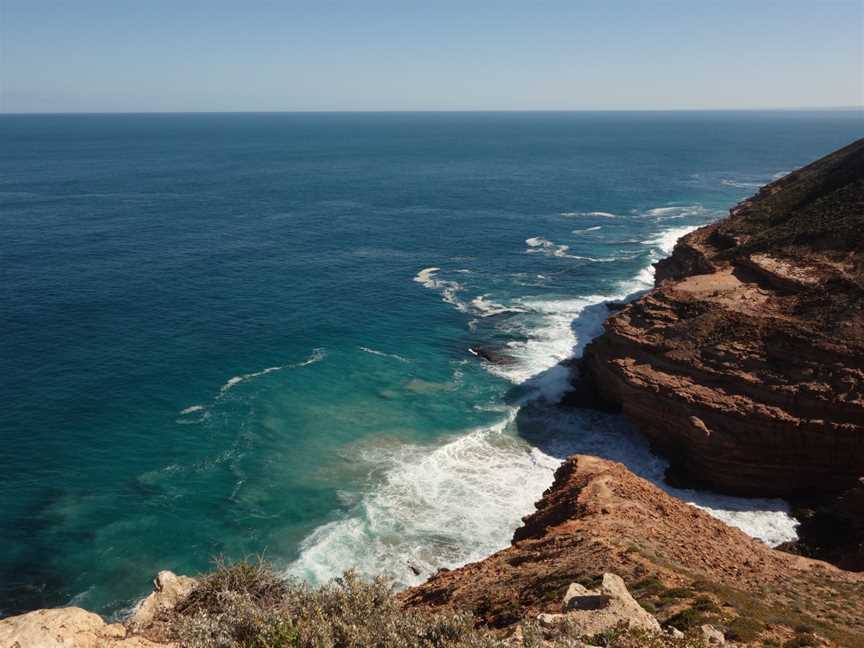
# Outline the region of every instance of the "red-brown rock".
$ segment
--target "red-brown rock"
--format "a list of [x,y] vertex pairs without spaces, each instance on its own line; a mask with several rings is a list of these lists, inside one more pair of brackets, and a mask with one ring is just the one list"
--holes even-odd
[[657,288],[608,319],[604,334],[586,347],[581,369],[604,404],[620,407],[691,482],[738,494],[789,495],[837,491],[852,487],[864,472],[864,139],[762,188],[758,195],[733,209],[727,219],[681,238],[670,258],[657,264]]

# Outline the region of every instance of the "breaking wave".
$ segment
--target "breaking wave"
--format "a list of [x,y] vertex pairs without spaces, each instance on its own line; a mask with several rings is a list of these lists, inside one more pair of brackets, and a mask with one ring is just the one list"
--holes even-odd
[[[663,480],[666,462],[652,453],[644,439],[622,417],[560,408],[557,403],[569,387],[570,370],[560,362],[581,353],[587,342],[600,333],[608,313],[606,301],[627,299],[653,286],[653,269],[649,264],[607,294],[568,298],[518,297],[508,306],[490,301],[485,293],[466,303],[448,298],[464,288],[437,276],[441,268],[429,267],[416,274],[415,281],[438,292],[461,311],[490,316],[505,312],[513,315],[495,322],[496,334],[510,339],[502,350],[513,362],[503,363],[483,362],[484,369],[515,384],[523,395],[505,406],[482,409],[506,412],[502,420],[437,444],[371,448],[356,457],[383,478],[363,493],[348,515],[320,527],[303,541],[298,558],[288,567],[288,573],[318,584],[355,567],[361,574],[389,576],[401,587],[417,584],[442,567],[453,568],[484,557],[508,545],[513,532],[551,482],[553,472],[562,459],[573,452],[596,455],[624,462],[633,472],[655,482],[670,493],[772,545],[795,538],[795,522],[782,500],[754,500],[668,487]],[[669,254],[678,238],[698,226],[670,228],[645,241],[651,262]],[[566,255],[566,249],[540,236],[525,240],[530,249],[545,250],[556,256]],[[532,426],[541,431],[538,437],[530,433]],[[659,218],[673,211],[653,212]],[[680,207],[666,207],[659,210],[687,209]]]
[[449,441],[432,447],[405,445],[394,448],[380,448],[361,454],[360,460],[385,470],[382,482],[364,496],[349,516],[318,528],[302,543],[298,559],[288,567],[288,573],[315,583],[326,582],[352,567],[363,573],[386,575],[402,587],[420,583],[440,567],[454,568],[471,561],[480,559],[501,548],[518,525],[520,515],[530,510],[549,483],[558,461],[505,432],[517,412],[511,408],[507,417],[497,424],[476,429]]

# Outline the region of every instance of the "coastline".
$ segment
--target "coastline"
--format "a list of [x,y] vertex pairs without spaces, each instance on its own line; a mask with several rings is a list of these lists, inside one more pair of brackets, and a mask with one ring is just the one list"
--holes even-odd
[[[430,446],[404,446],[383,451],[375,448],[376,457],[365,460],[385,466],[381,483],[367,493],[358,505],[362,511],[319,527],[301,542],[300,556],[286,568],[285,573],[319,585],[339,576],[345,569],[357,569],[366,576],[386,575],[402,589],[418,585],[442,568],[453,569],[481,560],[508,545],[513,532],[552,481],[555,470],[567,456],[577,453],[595,455],[623,462],[633,471],[677,497],[773,546],[797,540],[797,520],[791,516],[789,503],[775,498],[731,496],[687,487],[677,487],[666,482],[667,460],[651,450],[642,436],[622,417],[582,412],[561,402],[573,388],[574,370],[585,347],[603,332],[604,323],[618,304],[633,301],[654,288],[654,264],[669,256],[678,239],[702,225],[673,225],[641,242],[653,250],[649,263],[609,294],[570,298],[564,302],[523,300],[494,306],[508,315],[543,312],[545,303],[555,332],[554,349],[566,340],[566,354],[532,373],[506,359],[507,347],[497,352],[496,358],[476,358],[488,372],[512,381],[514,394],[498,422],[449,437]],[[462,285],[436,265],[419,270],[413,281],[440,295],[442,301],[466,316],[479,317],[472,302],[462,301]],[[691,209],[664,206],[653,211]],[[416,502],[406,507],[406,498]],[[462,506],[470,501],[470,512]]]

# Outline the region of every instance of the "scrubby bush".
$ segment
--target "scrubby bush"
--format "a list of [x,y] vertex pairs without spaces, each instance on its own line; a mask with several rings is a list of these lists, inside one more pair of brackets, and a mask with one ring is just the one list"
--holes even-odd
[[742,617],[739,616],[734,618],[728,625],[725,634],[726,640],[741,642],[753,642],[765,628],[765,625],[760,621],[752,618]]
[[175,607],[168,621],[174,637],[185,648],[368,648],[403,648],[407,646],[422,648],[490,648],[501,644],[492,636],[475,628],[473,616],[459,613],[431,613],[401,609],[395,601],[391,587],[384,580],[363,581],[350,572],[329,584],[315,590],[304,584],[280,578],[264,561],[229,564],[220,562],[212,573],[201,578],[195,590]]
[[[229,564],[219,561],[214,571],[201,577],[195,589],[160,620],[162,631],[185,648],[511,648],[518,645],[477,626],[475,617],[467,613],[402,609],[395,600],[391,586],[381,578],[365,582],[351,572],[318,589],[277,576],[267,563],[260,561]],[[621,627],[599,636],[589,638],[576,636],[566,624],[557,630],[544,629],[530,621],[523,621],[524,648],[572,648],[588,638],[592,644],[612,648],[702,648],[704,642],[696,635],[676,639],[664,634],[631,630]]]

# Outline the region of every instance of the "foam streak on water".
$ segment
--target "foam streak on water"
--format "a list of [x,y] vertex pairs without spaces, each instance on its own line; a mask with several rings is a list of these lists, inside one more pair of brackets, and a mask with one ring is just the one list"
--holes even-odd
[[394,359],[404,363],[410,363],[411,360],[397,354],[383,352],[381,351],[364,346],[359,347],[363,352],[382,357]]

